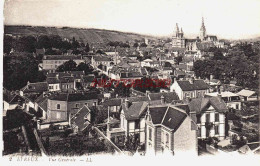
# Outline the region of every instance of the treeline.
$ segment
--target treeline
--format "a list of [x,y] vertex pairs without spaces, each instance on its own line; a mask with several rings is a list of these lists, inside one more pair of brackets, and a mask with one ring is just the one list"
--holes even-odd
[[194,72],[197,77],[206,78],[210,79],[210,75],[213,75],[215,79],[220,79],[224,83],[228,83],[232,80],[236,80],[238,86],[250,88],[257,89],[259,84],[258,82],[259,78],[259,58],[260,54],[259,49],[254,49],[260,46],[257,46],[245,43],[244,44],[240,44],[233,47],[229,50],[227,55],[223,57],[221,50],[217,49],[214,50],[214,55],[212,58],[205,60],[199,60],[194,63]]
[[[12,48],[17,52],[27,52],[32,53],[36,51],[36,49],[40,49],[44,48],[46,51],[45,55],[46,54],[57,54],[66,53],[68,49],[69,50],[73,50],[73,54],[78,54],[82,52],[89,52],[89,44],[87,43],[81,43],[77,41],[73,36],[73,40],[63,40],[60,36],[56,35],[52,35],[46,36],[48,35],[30,36],[26,36],[18,37],[18,38],[6,35],[4,35],[4,53],[5,53],[9,54]],[[78,49],[81,48],[83,49]]]

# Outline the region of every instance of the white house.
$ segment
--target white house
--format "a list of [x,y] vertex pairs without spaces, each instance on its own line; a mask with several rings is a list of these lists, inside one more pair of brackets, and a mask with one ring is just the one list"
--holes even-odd
[[240,110],[241,108],[241,100],[238,94],[237,94],[227,91],[223,92],[219,92],[221,93],[217,92],[209,93],[205,94],[206,97],[218,96],[222,96],[221,97],[227,105],[228,108],[231,108]]
[[174,82],[170,87],[170,92],[171,92],[175,91],[178,96],[179,96],[180,100],[181,100],[189,98],[193,98],[202,97],[207,93],[209,92],[209,86],[202,80],[197,80],[192,79],[188,80],[182,80],[174,81]]

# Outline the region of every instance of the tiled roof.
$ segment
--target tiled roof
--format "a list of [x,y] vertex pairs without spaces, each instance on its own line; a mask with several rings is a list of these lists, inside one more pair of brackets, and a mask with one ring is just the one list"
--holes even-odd
[[187,116],[187,114],[176,109],[177,108],[169,107],[162,122],[163,125],[171,129],[174,129],[176,131],[181,124]]
[[72,76],[68,77],[64,77],[60,78],[60,82],[63,83],[70,83],[74,82],[74,77],[70,77]]
[[192,82],[191,84],[190,81],[186,80],[181,80],[177,81],[177,82],[182,90],[185,91],[201,90],[205,90],[209,88],[207,84],[202,80],[194,80],[193,84]]
[[71,122],[77,126],[79,127],[77,128],[81,131],[86,128],[89,124],[90,123],[85,123],[86,121],[86,119],[85,119],[88,114],[90,113],[90,109],[86,106],[85,105],[71,118]]
[[102,105],[107,106],[121,106],[122,100],[121,98],[113,98],[115,99],[111,99],[104,101]]
[[29,83],[23,88],[20,90],[23,91],[25,93],[35,92],[37,93],[41,93],[47,91],[48,91],[48,86],[47,82],[38,82],[36,83]]
[[237,93],[238,95],[243,96],[244,96],[248,97],[253,95],[257,92],[254,91],[243,89]]
[[189,108],[191,112],[195,112],[199,114],[204,111],[206,111],[211,105],[216,111],[220,112],[224,112],[228,111],[228,109],[224,101],[218,97],[212,97],[210,98],[200,98],[192,99],[192,100],[189,104]]
[[138,102],[143,101],[147,101],[150,99],[146,96],[140,96],[138,97],[129,97],[128,100],[130,102]]
[[114,61],[112,59],[106,56],[93,56],[93,59],[96,61]]
[[129,108],[126,108],[126,107],[125,103],[122,104],[122,108],[124,112],[125,116],[126,119],[129,120],[134,120],[139,119],[142,114],[147,109],[148,103],[146,102],[134,102],[130,104]]
[[43,60],[78,60],[82,59],[82,56],[80,55],[45,55],[43,58]]
[[68,100],[69,102],[72,101],[88,100],[96,99],[98,98],[98,94],[96,93],[71,93],[70,95],[69,93]]
[[179,100],[179,99],[178,95],[174,92],[163,92],[161,93],[149,93],[148,95],[150,99],[150,100],[154,101],[152,100],[161,100],[161,96],[163,96],[166,103],[170,103],[174,100]]
[[56,78],[52,77],[48,77],[47,79],[46,77],[46,82],[49,84],[55,84],[60,83],[60,80]]
[[188,114],[190,113],[190,110],[188,105],[186,104],[179,104],[181,105],[176,105],[174,106],[183,110]]
[[159,124],[161,123],[165,113],[168,107],[166,106],[163,106],[159,107],[150,107],[149,109],[151,117],[153,124]]

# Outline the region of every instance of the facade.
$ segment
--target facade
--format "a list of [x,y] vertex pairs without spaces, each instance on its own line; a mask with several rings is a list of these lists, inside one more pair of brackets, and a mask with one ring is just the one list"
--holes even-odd
[[228,91],[224,91],[226,92],[219,92],[221,93],[217,92],[208,93],[204,96],[209,97],[216,96],[220,96],[224,101],[227,105],[228,108],[231,108],[239,110],[241,109],[241,100],[239,95]]
[[185,48],[185,41],[184,34],[182,28],[179,30],[178,24],[176,22],[176,26],[173,37],[172,38],[172,47],[183,48]]
[[195,123],[186,113],[185,111],[179,108],[172,106],[167,106],[159,106],[149,107],[147,112],[146,119],[146,151],[153,151],[156,153],[160,153],[165,151],[169,151],[173,154],[177,154],[183,152],[190,152],[196,155],[198,154],[197,130],[197,127]]
[[[192,100],[188,105],[187,109],[190,115],[190,116],[198,126],[199,127],[198,134],[198,138],[202,139],[210,137],[216,137],[222,141],[225,137],[227,132],[226,130],[225,117],[226,119],[225,114],[228,110],[228,108],[224,101],[219,97],[213,97],[209,98],[200,98],[192,99]],[[181,107],[186,107],[184,106],[178,106]]]
[[81,62],[85,62],[85,61],[82,57],[81,55],[45,55],[43,58],[43,70],[46,70],[51,72],[55,72],[55,71],[58,67],[59,66],[66,62],[67,61],[72,60],[77,63],[77,65],[81,63]]
[[144,144],[145,142],[145,114],[147,109],[148,103],[146,102],[130,102],[127,98],[123,104],[122,103],[122,108],[120,114],[120,125],[121,129],[125,131],[125,133],[126,137],[133,136],[138,139],[141,144]]
[[170,90],[171,92],[175,91],[175,92],[178,96],[180,100],[192,98],[202,97],[207,93],[209,92],[209,86],[202,80],[197,80],[192,79],[188,80],[183,80],[173,81],[175,82],[171,85]]
[[77,113],[82,107],[86,106],[89,108],[93,107],[98,105],[97,93],[60,93],[58,94],[54,94],[48,97],[47,102],[47,115],[44,121],[50,122],[67,121]]

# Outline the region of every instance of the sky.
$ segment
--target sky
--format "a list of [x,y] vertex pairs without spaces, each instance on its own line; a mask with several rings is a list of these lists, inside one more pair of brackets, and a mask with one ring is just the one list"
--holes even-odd
[[237,39],[250,38],[260,36],[260,0],[5,0],[4,7],[4,25],[26,25],[49,26],[62,26],[88,28],[94,28],[116,30],[127,32],[132,32],[157,36],[163,36],[172,35],[176,24],[183,28],[185,37],[192,36],[198,36],[201,23],[202,16],[204,17],[207,34],[212,35],[216,35],[220,38],[233,39]]

